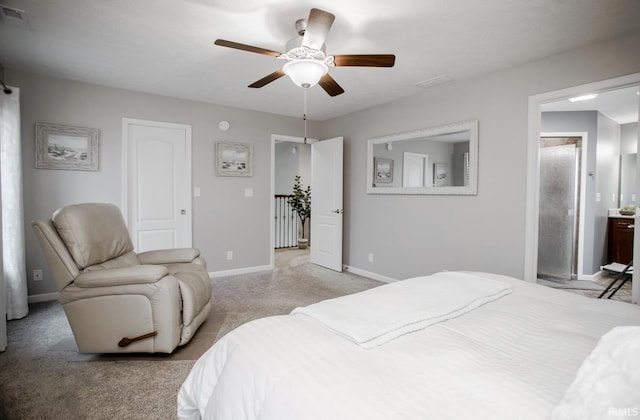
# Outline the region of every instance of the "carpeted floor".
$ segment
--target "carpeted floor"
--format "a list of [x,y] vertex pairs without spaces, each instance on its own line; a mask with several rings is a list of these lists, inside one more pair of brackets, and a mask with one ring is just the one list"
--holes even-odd
[[78,353],[67,321],[59,302],[49,302],[30,305],[30,315],[22,320],[10,321],[7,325],[9,346],[5,353],[0,353],[0,419],[176,419],[176,397],[179,388],[197,358],[219,338],[242,323],[265,316],[288,313],[296,307],[378,286],[380,282],[347,273],[337,273],[308,263],[308,251],[288,250],[276,252],[276,267],[275,271],[213,279],[213,310],[191,342],[169,355],[83,355]]

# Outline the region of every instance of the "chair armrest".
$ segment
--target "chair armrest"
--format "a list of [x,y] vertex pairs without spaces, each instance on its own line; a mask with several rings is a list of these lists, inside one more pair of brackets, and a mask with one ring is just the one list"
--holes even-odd
[[76,278],[74,282],[76,286],[85,288],[98,287],[119,286],[123,285],[136,284],[154,283],[168,275],[169,271],[166,267],[153,265],[140,265],[127,267],[86,272],[82,273]]
[[189,263],[191,262],[200,255],[200,251],[195,248],[178,248],[176,249],[168,249],[148,251],[137,254],[139,261],[143,264],[156,264],[160,265],[164,264],[181,263]]

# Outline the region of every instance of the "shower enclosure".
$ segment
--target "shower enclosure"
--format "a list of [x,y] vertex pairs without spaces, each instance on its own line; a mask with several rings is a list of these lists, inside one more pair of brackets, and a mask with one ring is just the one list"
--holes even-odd
[[543,137],[540,143],[540,184],[538,250],[538,278],[570,280],[577,278],[578,221],[580,216],[579,206],[581,145],[581,137]]

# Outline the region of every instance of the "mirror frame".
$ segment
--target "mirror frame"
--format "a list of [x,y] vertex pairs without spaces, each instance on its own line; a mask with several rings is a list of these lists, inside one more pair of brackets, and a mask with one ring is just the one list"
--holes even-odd
[[[366,194],[399,194],[422,195],[477,195],[478,173],[478,120],[468,120],[465,121],[438,126],[380,137],[372,138],[367,141],[367,159]],[[439,135],[461,132],[462,131],[470,131],[469,158],[469,185],[465,186],[423,187],[416,188],[404,187],[374,187],[374,160],[373,151],[374,145],[389,142],[412,140]]]

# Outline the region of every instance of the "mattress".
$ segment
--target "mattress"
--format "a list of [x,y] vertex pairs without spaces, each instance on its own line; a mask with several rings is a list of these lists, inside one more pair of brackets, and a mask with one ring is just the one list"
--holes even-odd
[[[592,299],[498,275],[486,273],[471,273],[478,278],[499,282],[508,286],[509,293],[443,320],[398,335],[376,346],[366,348],[336,332],[324,322],[313,317],[296,314],[268,317],[244,324],[221,339],[198,360],[178,392],[178,416],[182,419],[431,419],[548,419],[567,391],[583,361],[593,351],[601,336],[617,326],[640,325],[640,307],[622,302]],[[380,294],[391,285],[378,287]],[[441,291],[443,300],[447,295],[447,291]]]

